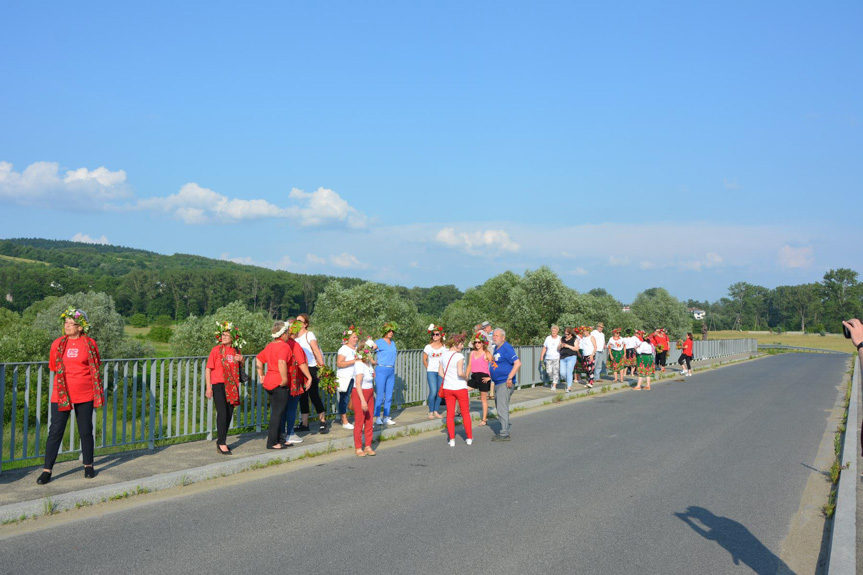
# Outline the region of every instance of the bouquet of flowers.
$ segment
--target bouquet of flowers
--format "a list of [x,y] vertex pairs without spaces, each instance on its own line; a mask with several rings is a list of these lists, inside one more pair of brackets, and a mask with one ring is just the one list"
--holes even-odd
[[333,395],[338,391],[338,383],[335,372],[332,368],[325,364],[318,365],[318,369],[319,389],[328,394]]

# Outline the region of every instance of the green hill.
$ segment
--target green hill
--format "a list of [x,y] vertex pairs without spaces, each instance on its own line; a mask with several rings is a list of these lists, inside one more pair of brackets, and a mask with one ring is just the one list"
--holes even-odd
[[[167,255],[126,247],[33,238],[0,239],[0,301],[3,307],[20,312],[46,297],[93,290],[107,293],[113,297],[118,311],[127,318],[141,312],[152,318],[164,315],[177,319],[210,314],[223,305],[238,300],[245,302],[250,309],[260,309],[280,318],[311,311],[319,294],[330,280],[338,279],[346,288],[364,282],[360,279],[316,274],[311,275],[280,271],[187,254]],[[397,288],[405,297],[416,304],[419,312],[438,316],[449,303],[460,298],[463,294],[453,286],[437,286],[430,288]]]

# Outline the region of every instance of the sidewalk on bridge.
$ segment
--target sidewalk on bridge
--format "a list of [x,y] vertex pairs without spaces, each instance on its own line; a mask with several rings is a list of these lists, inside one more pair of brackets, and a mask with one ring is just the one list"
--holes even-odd
[[[0,523],[46,514],[49,509],[59,511],[147,492],[180,486],[267,465],[274,460],[284,461],[335,450],[353,449],[353,433],[330,421],[330,433],[320,434],[312,423],[312,432],[299,433],[304,442],[284,451],[266,450],[266,431],[229,436],[227,442],[234,454],[228,457],[217,454],[214,441],[195,441],[146,449],[101,455],[97,451],[94,464],[97,472],[95,479],[84,479],[82,466],[79,460],[56,463],[51,483],[43,486],[35,483],[42,466],[1,471],[0,480]],[[389,427],[375,426],[376,441],[427,431],[437,431],[444,441],[445,420],[428,420],[428,407],[421,405],[399,409],[392,413],[398,425]],[[547,386],[521,387],[512,397],[510,410],[521,410],[549,404],[562,389],[552,392]],[[747,359],[757,354],[746,354],[693,362],[693,368],[701,370]],[[490,419],[488,428],[473,423],[476,439],[490,439],[499,428],[495,420]],[[592,391],[596,394],[603,384],[616,388],[633,385],[636,379],[628,377],[628,383],[615,385],[610,377],[605,377]],[[684,380],[674,365],[658,381],[673,379]],[[471,398],[470,412],[477,418],[481,410],[479,396]],[[586,388],[573,386],[573,397],[587,395]],[[494,403],[490,401],[490,413],[494,414]]]

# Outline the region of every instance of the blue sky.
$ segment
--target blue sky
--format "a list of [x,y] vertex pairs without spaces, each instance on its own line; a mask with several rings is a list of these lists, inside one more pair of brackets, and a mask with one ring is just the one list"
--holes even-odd
[[268,2],[251,6],[223,3],[2,3],[0,95],[0,237],[39,237],[104,242],[167,253],[190,253],[299,272],[346,275],[409,286],[453,283],[463,290],[507,269],[519,272],[547,264],[577,291],[601,286],[626,303],[648,287],[663,286],[680,298],[717,300],[736,280],[770,286],[818,281],[829,268],[861,267],[860,204],[863,186],[863,4],[856,2],[593,3],[579,2]]

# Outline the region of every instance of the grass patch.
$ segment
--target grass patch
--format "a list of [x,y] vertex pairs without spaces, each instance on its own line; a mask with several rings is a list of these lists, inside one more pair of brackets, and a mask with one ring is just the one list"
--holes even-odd
[[50,497],[46,497],[43,503],[43,515],[53,515],[59,511],[57,503]]
[[565,397],[563,393],[560,393],[555,395],[552,399],[552,403],[560,403],[564,401]]
[[837,490],[832,488],[826,504],[822,506],[822,511],[827,518],[832,517],[835,511],[836,503],[835,505],[836,497]]
[[23,514],[17,518],[13,518],[7,519],[2,522],[2,525],[7,525],[22,522],[26,520],[27,518],[27,514]]
[[[775,344],[818,349],[824,349],[849,353],[853,350],[842,334],[827,334],[823,337],[817,333],[813,334],[800,334],[788,333],[776,334],[726,330],[724,331],[713,331],[709,333],[709,339],[728,339],[751,338],[756,339],[759,345],[768,344]],[[771,351],[765,349],[765,352],[772,355]]]

